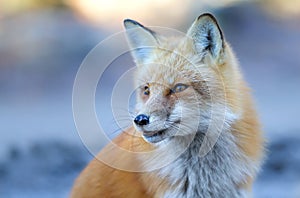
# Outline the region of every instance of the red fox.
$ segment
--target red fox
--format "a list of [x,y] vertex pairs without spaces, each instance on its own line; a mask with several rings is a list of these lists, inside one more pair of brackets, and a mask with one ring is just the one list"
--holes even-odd
[[[132,126],[113,140],[113,142],[106,146],[84,170],[76,180],[71,193],[71,197],[172,197],[251,197],[252,185],[263,160],[264,152],[264,141],[257,114],[254,108],[250,91],[240,71],[238,63],[229,45],[226,41],[215,17],[209,13],[205,13],[196,18],[184,37],[174,38],[165,37],[133,20],[128,19],[124,20],[124,24],[129,44],[132,50],[132,55],[137,65],[136,82],[138,86],[136,113]],[[103,162],[98,158],[108,160],[112,165]]]

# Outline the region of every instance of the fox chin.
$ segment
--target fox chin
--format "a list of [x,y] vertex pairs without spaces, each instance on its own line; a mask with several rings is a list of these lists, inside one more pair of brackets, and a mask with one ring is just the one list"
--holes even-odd
[[[137,67],[135,83],[138,88],[137,95],[136,112],[131,126],[119,135],[92,160],[75,181],[70,197],[204,197],[251,197],[252,184],[261,166],[264,155],[264,140],[257,113],[254,106],[250,89],[244,80],[237,60],[231,48],[227,42],[215,17],[211,14],[205,13],[196,18],[184,36],[178,37],[168,37],[161,35],[133,20],[129,19],[124,20],[127,38],[131,53]],[[112,163],[104,163],[102,159]]]

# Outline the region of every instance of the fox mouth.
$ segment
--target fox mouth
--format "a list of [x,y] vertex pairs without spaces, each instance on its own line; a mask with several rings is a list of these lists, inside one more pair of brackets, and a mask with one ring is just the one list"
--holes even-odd
[[163,129],[163,130],[152,132],[144,132],[143,134],[143,138],[148,142],[152,143],[156,143],[162,141],[164,138],[165,132],[166,134],[167,129]]

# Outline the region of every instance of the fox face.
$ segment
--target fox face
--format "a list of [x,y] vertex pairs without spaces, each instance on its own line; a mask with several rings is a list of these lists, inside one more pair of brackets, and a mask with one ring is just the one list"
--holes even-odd
[[[173,73],[173,77],[164,76],[158,77],[154,76],[149,78],[144,78],[144,81],[138,90],[138,94],[137,115],[134,120],[135,125],[138,130],[143,132],[143,136],[145,140],[152,143],[156,143],[168,138],[173,137],[177,135],[180,136],[193,134],[196,130],[197,123],[194,119],[199,117],[199,107],[200,95],[194,90],[190,81],[182,75],[182,73],[175,70]],[[149,69],[153,68],[154,72],[160,69],[155,66],[149,66]],[[188,120],[194,120],[191,122]]]
[[[131,51],[138,68],[136,74],[137,97],[136,114],[134,121],[135,128],[142,133],[143,138],[150,143],[157,143],[163,141],[169,141],[175,138],[189,137],[194,135],[198,132],[205,133],[209,130],[210,126],[217,127],[224,127],[235,117],[226,100],[226,86],[227,78],[232,77],[226,73],[232,73],[227,60],[230,55],[227,51],[227,47],[216,19],[211,14],[204,14],[197,18],[188,31],[186,36],[178,38],[166,38],[156,33],[133,20],[125,20],[124,22]],[[215,123],[223,123],[223,126],[213,126]]]

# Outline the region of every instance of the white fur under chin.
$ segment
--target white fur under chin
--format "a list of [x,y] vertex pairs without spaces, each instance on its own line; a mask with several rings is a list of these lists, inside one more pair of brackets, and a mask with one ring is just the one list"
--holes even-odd
[[198,145],[203,136],[199,134],[191,145],[181,156],[172,163],[160,170],[159,173],[160,177],[169,179],[169,181],[173,186],[172,190],[167,191],[164,196],[169,198],[180,197],[201,197],[205,198],[212,197],[227,197],[231,198],[236,197],[249,197],[249,195],[245,189],[238,189],[237,185],[246,181],[247,176],[253,176],[257,171],[256,164],[249,159],[243,154],[241,152],[237,146],[234,137],[228,132],[222,133],[213,149],[204,157],[197,156],[199,149]]

